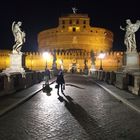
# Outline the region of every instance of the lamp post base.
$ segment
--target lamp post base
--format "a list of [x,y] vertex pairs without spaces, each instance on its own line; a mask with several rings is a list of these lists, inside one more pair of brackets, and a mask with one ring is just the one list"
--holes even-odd
[[99,70],[103,70],[103,68],[99,68]]

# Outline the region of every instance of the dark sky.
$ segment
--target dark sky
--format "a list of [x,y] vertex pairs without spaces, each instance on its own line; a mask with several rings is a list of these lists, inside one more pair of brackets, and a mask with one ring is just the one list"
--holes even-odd
[[[119,29],[120,25],[125,26],[125,20],[129,18],[134,24],[138,18],[140,21],[140,6],[136,0],[131,0],[131,2],[124,0],[8,0],[1,1],[0,6],[0,49],[12,49],[14,42],[14,38],[11,30],[11,26],[13,21],[23,21],[22,29],[26,34],[26,42],[23,47],[23,51],[36,51],[38,47],[37,46],[37,34],[41,31],[45,29],[56,27],[58,24],[58,19],[61,15],[65,14],[72,13],[71,7],[78,7],[78,13],[84,13],[88,14],[91,19],[91,26],[100,27],[106,28],[110,30],[114,33],[114,39],[113,50],[125,50],[125,47],[123,43],[124,35],[125,32]],[[140,29],[136,33],[136,38],[139,51],[140,49]]]

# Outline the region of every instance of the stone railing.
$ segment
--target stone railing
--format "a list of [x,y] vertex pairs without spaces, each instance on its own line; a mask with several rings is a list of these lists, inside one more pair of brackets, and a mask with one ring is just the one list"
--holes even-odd
[[[0,73],[0,96],[5,96],[3,95],[11,94],[17,91],[27,88],[44,80],[44,71],[30,71],[32,72],[27,72],[23,74],[19,73],[13,73],[9,75],[3,74],[5,73]],[[53,78],[54,75],[52,70],[51,73],[50,77]]]
[[140,95],[140,72],[133,72],[129,73],[121,72],[108,72],[102,71],[98,70],[100,71],[96,71],[93,73],[93,77],[97,80],[106,82],[106,83],[114,85],[114,86],[123,90],[127,90],[134,94],[139,95]]

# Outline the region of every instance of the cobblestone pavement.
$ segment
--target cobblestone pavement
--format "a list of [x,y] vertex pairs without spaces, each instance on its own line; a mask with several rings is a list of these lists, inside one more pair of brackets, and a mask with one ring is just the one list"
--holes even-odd
[[104,89],[113,96],[120,101],[127,105],[131,108],[138,112],[139,114],[140,112],[140,96],[132,94],[132,93],[127,90],[123,90],[116,87],[112,85],[105,83],[107,82],[102,81],[98,81],[94,80],[91,78],[88,79],[92,81],[90,82],[94,82]]
[[55,84],[51,85],[53,89],[50,95],[45,93],[41,91],[26,102],[8,113],[0,118],[0,140],[140,140],[140,115],[135,111],[131,109],[127,106],[113,97],[104,90],[91,81],[86,77],[78,75],[69,75],[65,78],[66,80],[66,85],[65,96],[61,94],[61,95],[58,99],[57,93],[55,87],[54,89]]

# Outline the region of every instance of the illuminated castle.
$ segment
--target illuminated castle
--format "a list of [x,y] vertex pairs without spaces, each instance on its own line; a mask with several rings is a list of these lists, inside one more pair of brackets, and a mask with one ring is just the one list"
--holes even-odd
[[[98,56],[101,51],[106,53],[106,55],[103,61],[103,66],[105,70],[115,70],[121,67],[122,63],[121,64],[122,60],[123,53],[121,52],[111,52],[113,41],[113,33],[105,28],[93,27],[90,26],[90,19],[87,14],[81,14],[73,13],[59,18],[59,23],[58,27],[49,29],[43,31],[38,34],[38,42],[39,52],[37,53],[33,53],[27,52],[26,55],[26,67],[30,69],[37,70],[42,70],[45,68],[46,62],[43,58],[42,55],[43,52],[46,51],[52,54],[56,51],[56,57],[57,69],[58,67],[59,69],[63,62],[63,68],[68,71],[73,67],[77,70],[75,71],[80,71],[84,69],[85,65],[85,60],[87,65],[89,69],[91,66],[91,58],[90,54],[92,50],[93,51],[95,56],[95,67],[98,69],[100,66],[100,60]],[[9,64],[9,60],[8,52],[6,55],[4,51],[4,55],[0,52],[0,57],[4,59],[7,62],[3,62],[1,69],[7,68]],[[53,58],[53,56],[50,61],[47,61],[48,68],[52,68]]]
[[90,20],[88,16],[89,15],[81,14],[69,14],[71,15],[64,16],[59,18],[59,24],[57,28],[54,28],[43,31],[39,33],[38,38],[39,49],[42,50],[54,50],[52,49],[61,50],[78,49],[82,49],[88,51],[93,50],[96,52],[105,51],[110,51],[111,47],[112,49],[113,38],[113,34],[112,32],[108,30],[103,28],[93,27],[90,26]]
[[[90,26],[90,19],[87,14],[81,14],[73,13],[59,18],[59,23],[58,27],[49,29],[43,31],[38,34],[38,38],[39,50],[42,51],[48,51],[52,52],[54,49],[57,53],[58,63],[63,60],[63,64],[65,69],[70,70],[74,65],[77,70],[79,69],[83,69],[85,60],[86,59],[87,64],[90,69],[91,65],[90,52],[93,51],[96,56],[102,51],[107,53],[111,50],[113,41],[113,33],[105,28],[93,27]],[[99,67],[99,61],[97,57],[96,62],[96,66]],[[115,62],[116,63],[113,62],[115,68],[117,63]],[[109,64],[107,64],[107,65],[109,69]]]

